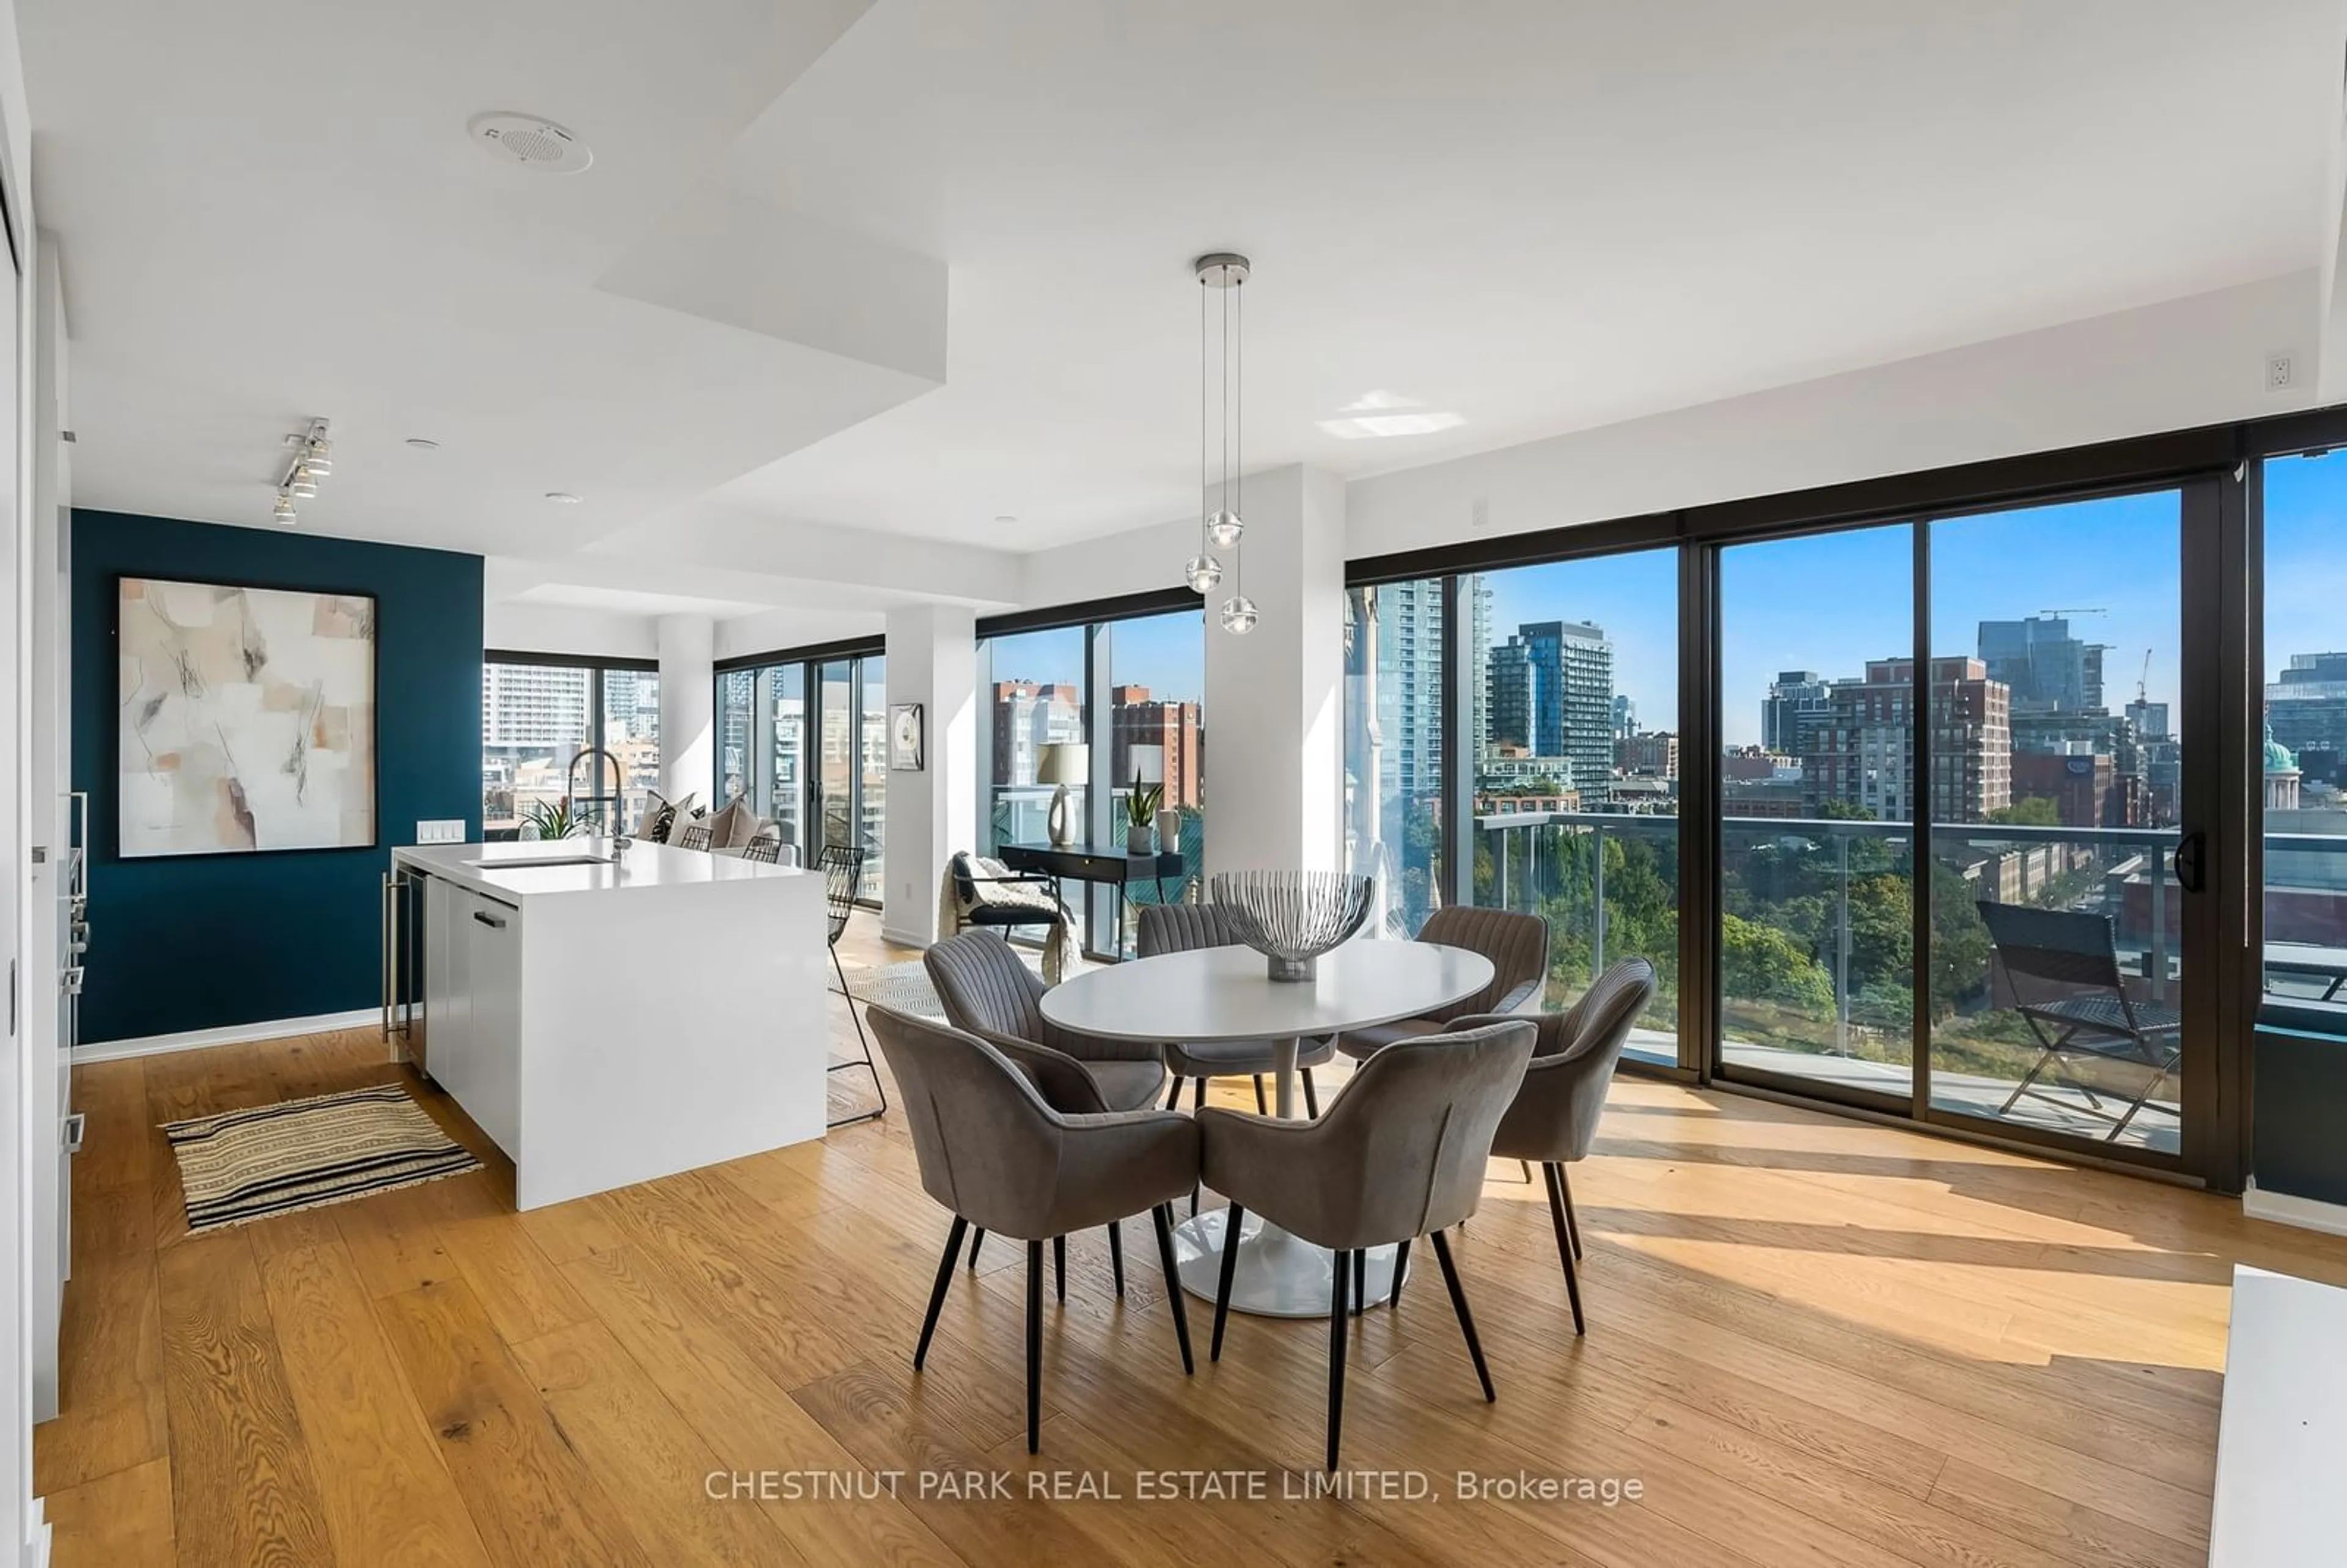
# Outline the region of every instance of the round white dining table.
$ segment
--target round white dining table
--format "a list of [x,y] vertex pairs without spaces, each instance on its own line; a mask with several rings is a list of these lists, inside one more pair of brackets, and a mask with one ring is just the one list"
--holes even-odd
[[[1072,978],[1047,992],[1040,1002],[1044,1018],[1064,1029],[1116,1039],[1183,1043],[1262,1040],[1271,1042],[1276,1067],[1277,1115],[1294,1116],[1299,1042],[1438,1010],[1482,990],[1495,974],[1489,959],[1464,949],[1421,942],[1357,939],[1320,957],[1311,982],[1273,981],[1262,953],[1230,946],[1163,955],[1101,968]],[[1331,1305],[1333,1255],[1249,1214],[1241,1237],[1231,1300],[1233,1309],[1274,1317],[1326,1317]],[[1217,1292],[1227,1209],[1202,1213],[1174,1229],[1177,1269],[1188,1292],[1212,1301]],[[1391,1294],[1394,1246],[1368,1251],[1363,1300],[1375,1304]]]

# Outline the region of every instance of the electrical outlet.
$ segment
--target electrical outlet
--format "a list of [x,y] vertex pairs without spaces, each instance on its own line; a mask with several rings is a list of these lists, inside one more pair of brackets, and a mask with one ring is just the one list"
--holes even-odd
[[2295,384],[2293,355],[2286,353],[2270,354],[2267,359],[2266,385],[2269,391],[2288,390]]
[[464,842],[466,825],[464,819],[438,819],[435,820],[419,820],[416,825],[415,842],[418,845],[441,844],[458,844]]

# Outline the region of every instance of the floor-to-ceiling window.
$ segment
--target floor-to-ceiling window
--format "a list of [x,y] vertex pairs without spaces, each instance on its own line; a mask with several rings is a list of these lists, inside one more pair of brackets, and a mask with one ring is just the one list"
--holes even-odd
[[1345,863],[1351,871],[1376,876],[1384,904],[1374,929],[1382,936],[1412,936],[1441,902],[1447,835],[1444,825],[1446,665],[1443,656],[1446,581],[1423,578],[1355,587],[1348,592],[1345,630]]
[[1549,563],[1465,576],[1458,580],[1471,714],[1473,903],[1540,914],[1550,923],[1549,1006],[1564,1007],[1612,962],[1637,955],[1655,963],[1658,990],[1624,1049],[1632,1055],[1667,1065],[1677,1062],[1678,778],[1676,554],[1665,548]]
[[[1163,880],[1162,896],[1176,902],[1190,895],[1203,866],[1206,815],[1204,613],[1185,596],[1174,610],[1140,605],[1128,614],[1098,615],[1061,624],[1030,625],[1026,616],[1001,629],[980,626],[979,761],[980,851],[997,855],[1004,845],[1048,844],[1050,808],[1061,783],[1052,780],[1053,764],[1081,758],[1082,771],[1065,779],[1072,842],[1122,853],[1127,845],[1127,804],[1137,783],[1181,817],[1174,839],[1159,847],[1183,855],[1182,872]],[[1159,878],[1144,878],[1122,892],[1107,884],[1063,888],[1086,950],[1107,954],[1130,952],[1137,905],[1161,897]]]
[[1913,723],[1912,529],[1898,525],[1737,545],[1719,551],[1719,866],[1717,912],[1719,1059],[1730,1068],[1785,1076],[1901,1105],[1909,1099],[1912,1059]]
[[[500,837],[517,835],[527,821],[547,824],[563,808],[595,825],[632,826],[640,818],[646,793],[659,782],[659,676],[651,662],[560,658],[528,653],[490,652],[483,662],[482,785],[484,831]],[[600,747],[610,759],[589,755]]]
[[808,865],[829,845],[860,849],[864,857],[858,897],[876,905],[881,899],[884,877],[887,701],[884,658],[875,646],[772,655],[719,671],[716,695],[719,737],[716,787],[719,802],[744,798],[753,811],[779,824],[784,843],[795,845]]
[[1929,527],[1931,853],[1928,1002],[1930,1104],[1938,1110],[2171,1153],[2179,1147],[2184,990],[2207,980],[2182,967],[2184,893],[2175,860],[2183,815],[2181,495],[2166,490],[1934,520]]
[[2333,1034],[2347,1031],[2347,600],[2340,562],[2347,525],[2347,451],[2277,457],[2263,464],[2262,699],[2258,743],[2250,756],[2263,835],[2261,1012],[2273,1024]]

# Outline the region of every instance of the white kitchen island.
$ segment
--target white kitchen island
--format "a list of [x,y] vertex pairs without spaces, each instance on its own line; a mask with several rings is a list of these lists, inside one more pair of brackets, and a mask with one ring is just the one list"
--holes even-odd
[[516,1163],[518,1207],[527,1210],[821,1136],[825,1129],[827,1048],[824,882],[818,874],[661,845],[588,839],[397,847],[392,857],[412,912],[401,926],[419,964],[402,966],[420,986],[420,1007],[405,1036],[405,1053]]

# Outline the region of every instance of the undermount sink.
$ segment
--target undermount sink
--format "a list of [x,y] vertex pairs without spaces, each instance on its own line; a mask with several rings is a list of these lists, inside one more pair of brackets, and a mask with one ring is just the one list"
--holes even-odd
[[613,861],[608,857],[581,854],[565,856],[482,858],[469,862],[473,866],[484,870],[510,870],[613,865]]

